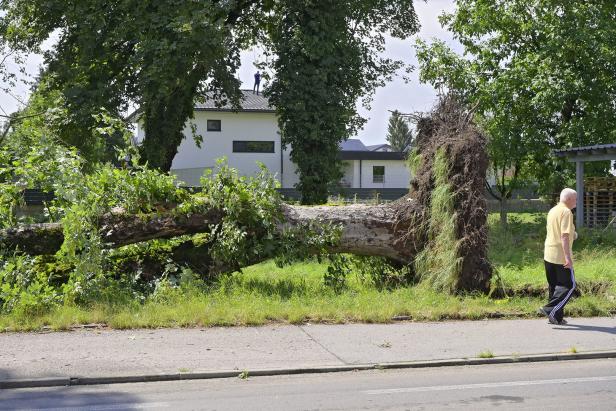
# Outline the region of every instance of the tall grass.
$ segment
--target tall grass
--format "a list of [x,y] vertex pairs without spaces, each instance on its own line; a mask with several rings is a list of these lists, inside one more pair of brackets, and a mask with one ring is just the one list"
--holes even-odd
[[440,149],[436,152],[433,166],[434,188],[431,194],[430,214],[428,232],[428,244],[417,256],[415,262],[415,269],[422,281],[431,285],[436,291],[451,291],[460,273],[462,259],[459,254],[459,246],[460,240],[456,239],[455,230],[454,194],[448,180],[449,166],[444,150]]

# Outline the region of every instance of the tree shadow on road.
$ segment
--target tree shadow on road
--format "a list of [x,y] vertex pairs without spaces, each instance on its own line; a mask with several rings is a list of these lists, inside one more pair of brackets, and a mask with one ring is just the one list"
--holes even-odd
[[[62,387],[28,388],[10,389],[0,389],[0,410],[29,409],[44,409],[48,408],[59,409],[94,409],[102,407],[106,409],[137,409],[143,401],[137,396],[115,390],[109,386],[100,386],[78,387],[64,386]],[[8,370],[0,369],[0,381],[13,380],[17,378]]]
[[606,333],[616,335],[616,327],[595,326],[579,324],[575,324],[570,322],[567,325],[556,328],[553,330],[564,330],[587,331],[602,332]]

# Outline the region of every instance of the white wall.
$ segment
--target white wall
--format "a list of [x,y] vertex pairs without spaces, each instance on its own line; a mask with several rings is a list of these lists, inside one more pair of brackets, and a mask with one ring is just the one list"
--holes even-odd
[[[197,111],[193,120],[197,133],[203,137],[202,148],[198,148],[192,136],[191,128],[187,125],[184,132],[187,137],[182,141],[172,165],[171,172],[177,176],[179,180],[190,186],[198,186],[200,178],[207,168],[215,169],[217,158],[225,156],[230,167],[237,168],[241,175],[253,175],[259,171],[257,161],[264,163],[267,168],[280,181],[283,188],[293,188],[299,181],[296,165],[290,160],[290,147],[286,148],[281,156],[281,144],[277,120],[274,113],[268,113]],[[410,179],[410,173],[403,160],[361,160],[361,185],[360,181],[360,160],[348,160],[344,172],[346,181],[350,183],[352,188],[408,188]],[[234,140],[261,141],[274,141],[274,153],[232,153],[232,144]],[[374,165],[385,166],[385,183],[373,183],[372,174]],[[221,132],[208,132],[206,125],[208,120],[221,120]],[[137,140],[142,142],[144,135],[143,126],[137,125]]]
[[[410,183],[410,172],[404,160],[362,160],[361,169],[361,188],[408,188]],[[373,166],[385,166],[385,172],[384,183],[373,183]]]
[[341,180],[342,185],[345,187],[354,188],[354,182],[355,160],[348,160],[343,162],[342,170],[343,172],[343,176]]
[[[196,126],[196,132],[204,138],[199,149],[192,137],[191,127],[187,126],[184,131],[187,137],[183,140],[173,161],[171,171],[188,185],[198,185],[199,178],[207,168],[215,168],[217,159],[225,156],[229,166],[238,169],[239,173],[246,176],[253,175],[259,171],[258,162],[265,164],[269,171],[280,181],[281,173],[280,137],[278,131],[276,116],[272,113],[254,113],[244,112],[240,113],[197,111],[193,121]],[[274,153],[233,153],[232,145],[234,140],[253,141],[274,141]],[[207,120],[221,120],[221,132],[207,131]]]
[[290,156],[290,147],[286,147],[283,153],[283,169],[282,188],[294,188],[297,183],[299,183],[299,178],[297,172],[297,168],[296,164],[291,161]]

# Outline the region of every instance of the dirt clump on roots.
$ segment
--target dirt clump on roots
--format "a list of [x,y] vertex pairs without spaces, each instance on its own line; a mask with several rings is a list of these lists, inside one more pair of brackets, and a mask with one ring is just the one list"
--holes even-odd
[[[466,109],[452,96],[444,96],[431,112],[414,116],[418,131],[410,161],[414,173],[409,194],[417,203],[422,211],[414,217],[416,221],[407,225],[414,232],[407,237],[423,243],[423,255],[433,261],[432,270],[438,272],[439,266],[448,266],[440,287],[452,292],[480,291],[485,292],[489,291],[492,268],[487,256],[487,207],[484,191],[488,159],[486,148],[487,138],[472,121],[472,113]],[[456,248],[447,262],[433,263],[436,257],[452,252],[452,247]],[[436,195],[446,196],[444,203],[447,207],[438,207]],[[450,235],[443,238],[444,230],[449,230]],[[427,273],[427,277],[440,274]],[[413,248],[419,248],[416,243]]]

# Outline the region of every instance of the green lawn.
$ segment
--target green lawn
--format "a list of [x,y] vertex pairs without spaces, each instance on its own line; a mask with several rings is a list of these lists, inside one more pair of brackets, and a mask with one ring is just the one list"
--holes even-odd
[[[421,284],[415,286],[380,291],[353,273],[349,275],[347,288],[337,294],[323,284],[323,276],[327,266],[316,262],[304,262],[280,269],[272,261],[256,265],[222,279],[219,284],[205,289],[188,286],[183,289],[170,289],[142,303],[135,302],[122,305],[82,308],[63,305],[44,315],[33,317],[0,316],[0,330],[33,330],[46,325],[54,329],[66,329],[75,324],[103,323],[115,328],[232,325],[256,325],[271,322],[301,323],[306,321],[335,323],[352,322],[390,322],[394,316],[407,316],[416,321],[456,319],[509,318],[534,317],[536,308],[543,302],[545,281],[542,262],[542,245],[544,233],[543,214],[517,214],[511,216],[511,224],[506,232],[497,226],[498,215],[490,215],[490,257],[495,267],[494,296],[452,296],[434,292]],[[567,305],[567,315],[574,316],[610,315],[616,313],[616,234],[585,230],[581,232],[579,241],[575,243],[574,256],[577,279],[582,295]]]

